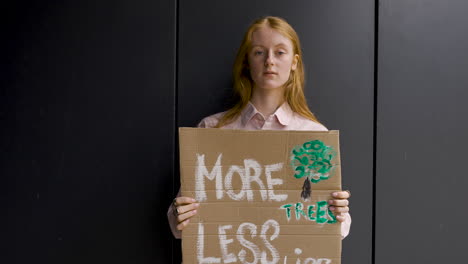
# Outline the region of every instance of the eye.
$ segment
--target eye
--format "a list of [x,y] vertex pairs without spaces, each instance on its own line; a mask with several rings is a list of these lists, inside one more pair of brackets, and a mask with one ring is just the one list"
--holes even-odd
[[263,53],[264,52],[260,50],[256,50],[255,52],[254,50],[254,55],[262,55]]
[[279,55],[283,55],[287,53],[284,51],[278,51],[277,54]]

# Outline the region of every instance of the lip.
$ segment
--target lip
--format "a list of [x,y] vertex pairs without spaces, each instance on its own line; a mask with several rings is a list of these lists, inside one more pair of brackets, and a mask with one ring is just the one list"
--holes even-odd
[[278,72],[270,71],[265,71],[264,74],[267,75],[276,75],[277,73]]

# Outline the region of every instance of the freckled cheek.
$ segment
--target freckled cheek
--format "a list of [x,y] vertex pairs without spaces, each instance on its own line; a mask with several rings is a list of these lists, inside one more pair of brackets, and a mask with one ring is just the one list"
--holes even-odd
[[289,76],[290,74],[291,69],[292,65],[292,63],[286,63],[282,66],[281,71],[283,74],[284,75]]
[[254,67],[252,68],[251,68],[250,72],[252,77],[258,77],[262,75],[262,69],[259,69],[259,67]]
[[262,71],[262,65],[257,61],[253,60],[249,60],[249,63],[250,73],[252,77],[254,76],[258,76]]

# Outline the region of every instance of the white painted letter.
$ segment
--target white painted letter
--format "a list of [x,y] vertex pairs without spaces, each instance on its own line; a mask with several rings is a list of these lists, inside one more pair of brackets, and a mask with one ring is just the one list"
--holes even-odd
[[272,179],[271,174],[271,172],[278,171],[282,169],[283,165],[283,163],[276,163],[278,164],[266,165],[265,168],[265,173],[267,181],[268,191],[268,193],[270,201],[285,201],[289,195],[285,194],[280,194],[276,195],[274,192],[273,187],[275,185],[280,185],[284,182],[283,181],[282,179],[275,178],[277,179]]
[[[296,255],[300,255],[302,252],[303,251],[299,248],[295,248],[295,253]],[[301,262],[299,258],[297,258],[296,263],[297,264],[301,264]]]
[[226,230],[228,229],[232,229],[232,225],[223,225],[218,227],[218,233],[220,244],[220,246],[223,258],[223,263],[229,263],[236,262],[237,260],[236,256],[232,253],[228,253],[227,245],[233,242],[233,239],[227,239],[226,236]]
[[[249,201],[253,201],[253,194],[251,186],[251,182],[255,182],[258,184],[260,193],[262,198],[262,202],[267,200],[267,191],[260,177],[262,169],[260,164],[256,161],[252,159],[246,159],[245,161],[244,159],[245,173],[245,178],[246,178],[248,182],[248,186],[246,186],[247,192],[247,198]],[[251,169],[253,169],[254,173],[254,175],[250,175]]]
[[316,260],[313,258],[307,258],[304,262],[303,264],[317,264]]
[[249,249],[252,252],[253,256],[253,261],[251,262],[247,262],[246,259],[246,251],[243,249],[239,251],[238,256],[241,263],[246,264],[257,264],[258,261],[261,256],[260,250],[253,242],[249,241],[244,238],[244,228],[246,228],[250,229],[250,234],[253,239],[256,235],[257,234],[257,230],[256,225],[255,225],[251,223],[242,223],[239,227],[237,233],[237,238],[240,244],[245,247]]
[[279,254],[275,247],[269,242],[266,236],[266,234],[270,226],[274,228],[274,232],[272,236],[271,236],[269,240],[272,241],[278,237],[280,231],[280,227],[278,222],[274,220],[270,219],[272,220],[268,220],[263,224],[260,236],[262,239],[265,245],[270,251],[272,256],[272,260],[270,261],[267,260],[267,252],[265,251],[262,252],[261,260],[261,264],[275,264],[279,262],[280,258]]
[[201,155],[197,154],[197,163],[195,175],[195,185],[196,195],[195,199],[199,202],[206,201],[207,199],[205,188],[205,184],[204,177],[206,177],[210,180],[214,180],[216,177],[216,199],[223,199],[222,177],[221,162],[222,154],[219,155],[213,169],[209,173],[205,165],[205,155]]
[[[234,165],[230,167],[225,177],[225,188],[227,193],[230,198],[234,200],[239,201],[243,199],[245,195],[245,181],[244,172],[242,168]],[[243,184],[243,187],[238,194],[234,193],[232,185],[232,181],[233,175],[236,171],[239,175]]]
[[197,250],[197,255],[198,263],[201,264],[208,264],[221,263],[221,259],[220,258],[210,257],[205,258],[204,255],[204,227],[202,223],[199,223],[198,227],[198,231]]

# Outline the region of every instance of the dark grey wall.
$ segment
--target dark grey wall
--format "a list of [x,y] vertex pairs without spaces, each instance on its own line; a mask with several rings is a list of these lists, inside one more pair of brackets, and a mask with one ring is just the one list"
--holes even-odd
[[466,202],[466,188],[468,181],[465,168],[468,130],[467,118],[468,112],[468,51],[467,17],[468,1],[442,1],[432,0],[420,1],[386,0],[381,2],[379,36],[378,107],[376,205],[376,263],[465,263],[468,250],[466,221],[468,217]]
[[352,190],[351,208],[353,223],[350,236],[343,241],[343,263],[429,263],[462,262],[468,247],[464,240],[468,234],[463,222],[468,216],[464,208],[464,147],[468,146],[466,116],[468,112],[466,103],[468,80],[468,37],[465,29],[467,4],[462,1],[382,1],[375,17],[375,1],[365,0],[348,1],[340,0],[255,1],[175,0],[133,2],[132,1],[17,1],[3,6],[0,85],[1,181],[1,263],[180,263],[180,244],[172,238],[166,220],[166,209],[178,188],[176,126],[194,126],[202,117],[228,108],[231,89],[231,66],[244,31],[253,19],[267,14],[285,17],[299,33],[303,46],[306,71],[306,94],[311,108],[328,128],[341,130],[344,188]]
[[1,158],[2,246],[1,263],[168,263],[172,254],[171,237],[167,226],[166,209],[172,198],[175,125],[174,121],[175,9],[174,0],[162,1],[56,1],[38,1],[16,2],[2,8],[4,20],[2,33],[1,126]]

